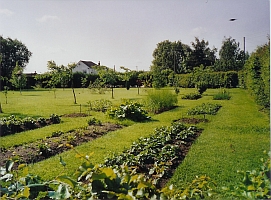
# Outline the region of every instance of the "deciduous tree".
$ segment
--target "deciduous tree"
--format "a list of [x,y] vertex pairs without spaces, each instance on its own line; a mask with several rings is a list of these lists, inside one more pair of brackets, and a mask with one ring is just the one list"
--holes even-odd
[[188,68],[192,71],[194,67],[205,66],[203,67],[211,66],[215,63],[216,59],[215,52],[216,54],[217,50],[216,48],[211,49],[208,47],[209,43],[207,40],[206,42],[203,38],[200,42],[199,38],[195,37],[195,42],[192,42],[192,47],[187,63]]
[[9,80],[16,65],[17,62],[18,64],[23,69],[24,69],[28,63],[30,58],[32,54],[28,49],[25,44],[24,44],[20,41],[16,39],[6,38],[2,38],[4,37],[0,36],[0,50],[1,60],[0,73],[0,77],[5,77]]
[[219,51],[219,59],[215,66],[215,70],[218,71],[228,71],[233,70],[237,71],[242,69],[244,64],[244,51],[240,49],[239,45],[241,45],[236,40],[230,37],[228,38],[225,37],[225,38],[222,43],[221,49]]

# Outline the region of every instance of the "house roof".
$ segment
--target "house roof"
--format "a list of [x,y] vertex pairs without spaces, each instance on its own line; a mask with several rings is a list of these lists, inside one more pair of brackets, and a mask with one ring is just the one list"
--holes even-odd
[[89,67],[96,66],[98,64],[96,64],[91,61],[85,61],[81,60],[78,62],[82,62]]

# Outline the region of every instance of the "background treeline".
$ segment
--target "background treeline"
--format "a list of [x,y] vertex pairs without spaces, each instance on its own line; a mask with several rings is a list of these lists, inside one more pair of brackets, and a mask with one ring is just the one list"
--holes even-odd
[[42,74],[36,74],[29,75],[22,73],[32,54],[22,42],[1,36],[0,55],[1,70],[0,71],[0,89],[6,91],[15,89],[19,90],[23,89],[42,88],[76,88],[111,87],[125,87],[127,88],[141,86],[148,87],[161,88],[166,86],[183,87],[195,87],[199,86],[207,88],[213,88],[226,87],[224,88],[239,87],[248,89],[251,94],[259,105],[269,109],[270,105],[270,37],[267,43],[259,47],[250,55],[239,48],[240,44],[234,39],[230,37],[226,38],[222,41],[222,45],[219,51],[214,47],[210,49],[209,42],[196,37],[194,42],[190,46],[179,41],[172,42],[168,40],[158,43],[152,54],[153,56],[152,64],[149,71],[136,71],[121,67],[124,72],[118,72],[105,66],[96,66],[97,74],[72,73],[75,63],[66,66],[58,65],[53,61],[48,61],[47,66],[49,71]]

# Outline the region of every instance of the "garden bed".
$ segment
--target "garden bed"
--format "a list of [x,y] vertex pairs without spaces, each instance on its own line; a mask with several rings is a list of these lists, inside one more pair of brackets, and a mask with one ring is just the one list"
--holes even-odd
[[4,166],[7,160],[11,159],[16,160],[16,164],[26,163],[28,164],[38,162],[58,154],[63,152],[69,150],[71,146],[77,146],[83,143],[91,141],[106,134],[106,133],[122,128],[122,126],[110,123],[105,123],[101,125],[93,125],[89,126],[84,129],[80,129],[78,130],[65,133],[61,132],[54,132],[51,137],[22,145],[5,149],[1,149],[0,158],[0,166]]
[[173,123],[171,127],[166,127],[156,128],[154,133],[148,137],[144,138],[139,138],[139,140],[134,142],[130,148],[130,149],[125,150],[122,154],[114,156],[105,160],[105,166],[119,166],[125,164],[131,167],[136,169],[137,173],[142,173],[146,176],[153,180],[153,184],[158,188],[163,188],[167,182],[172,176],[176,169],[184,159],[189,151],[190,148],[194,142],[199,136],[202,132],[202,130],[194,126],[189,126],[189,127],[178,121]]
[[187,124],[196,124],[204,122],[205,123],[209,122],[209,120],[207,119],[201,118],[203,119],[193,118],[180,118],[182,119],[174,120],[174,122],[181,122]]

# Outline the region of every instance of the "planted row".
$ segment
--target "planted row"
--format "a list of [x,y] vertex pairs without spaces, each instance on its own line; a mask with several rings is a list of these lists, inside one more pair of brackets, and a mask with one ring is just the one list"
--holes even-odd
[[189,115],[207,115],[205,114],[215,115],[222,106],[220,104],[204,103],[188,110],[187,113]]
[[[266,159],[262,159],[262,164],[259,169],[243,172],[243,179],[240,183],[228,188],[222,187],[223,193],[216,193],[217,186],[207,175],[197,177],[189,184],[183,188],[177,188],[171,185],[162,189],[156,188],[149,179],[142,174],[139,174],[124,165],[118,168],[104,167],[90,163],[88,155],[82,155],[78,153],[77,157],[85,160],[78,169],[75,174],[75,178],[64,175],[58,175],[55,179],[44,181],[39,176],[28,173],[28,168],[23,164],[19,166],[19,171],[13,170],[14,162],[8,161],[5,166],[1,167],[0,180],[0,195],[2,200],[17,199],[75,199],[73,200],[82,199],[157,199],[161,200],[170,199],[207,199],[205,198],[216,199],[270,199],[270,156]],[[60,162],[65,169],[66,164],[60,156]]]
[[31,117],[27,117],[22,119],[17,117],[13,115],[6,117],[0,118],[0,130],[1,134],[0,136],[4,136],[28,130],[30,130],[46,126],[52,124],[56,124],[60,123],[61,120],[59,116],[55,114],[51,114],[49,118],[46,119],[42,117],[35,119]]
[[143,138],[139,138],[139,140],[133,143],[129,150],[125,150],[121,155],[115,155],[111,158],[107,158],[105,161],[105,166],[111,167],[123,165],[123,164],[131,167],[135,167],[138,173],[143,173],[147,176],[152,179],[153,183],[158,186],[162,182],[158,182],[163,178],[167,178],[172,175],[172,169],[178,166],[180,162],[185,156],[188,150],[185,146],[187,145],[190,147],[192,143],[198,135],[199,131],[196,127],[192,126],[188,127],[179,122],[175,122],[169,127],[163,127],[155,129],[155,132],[148,137]]
[[121,126],[116,124],[106,123],[102,124],[101,121],[94,118],[87,119],[88,126],[75,130],[67,132],[57,131],[53,132],[51,136],[29,143],[21,145],[8,148],[2,148],[0,156],[0,165],[2,165],[8,160],[16,160],[17,164],[25,163],[29,164],[30,163],[35,163],[53,156],[63,152],[69,150],[70,146],[78,146],[84,143],[89,142],[97,138],[102,136],[110,131],[113,131],[122,128]]

